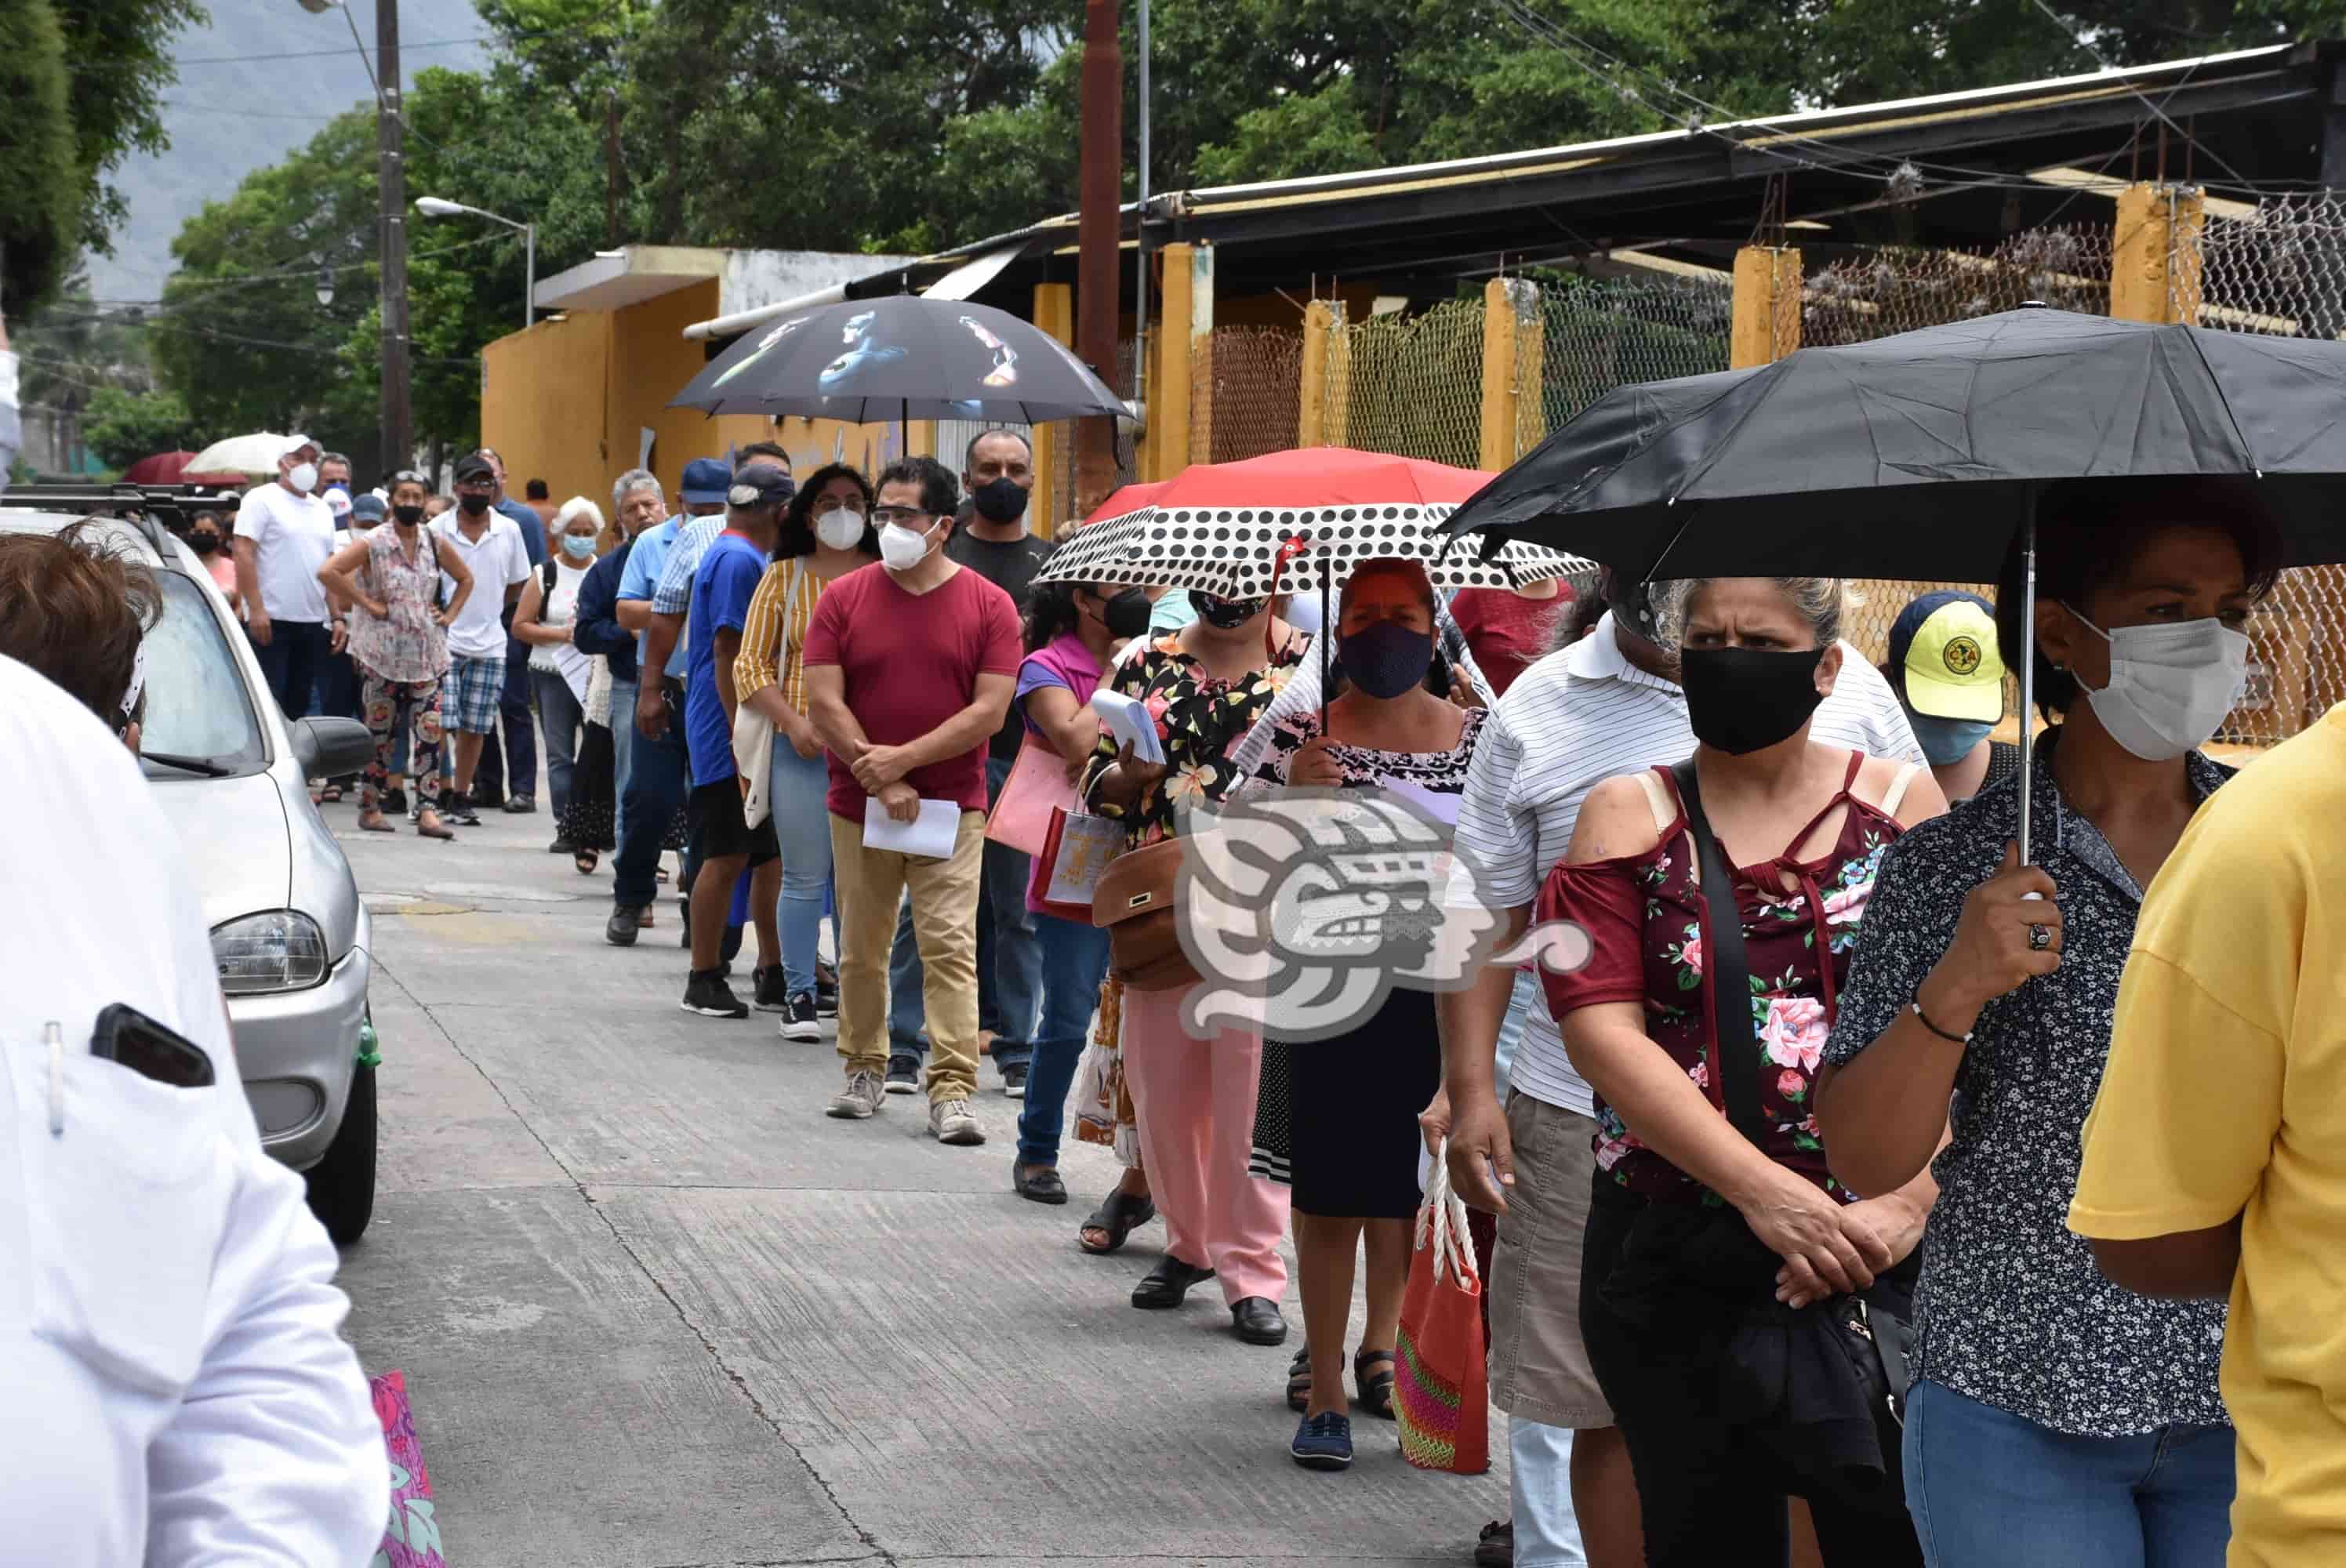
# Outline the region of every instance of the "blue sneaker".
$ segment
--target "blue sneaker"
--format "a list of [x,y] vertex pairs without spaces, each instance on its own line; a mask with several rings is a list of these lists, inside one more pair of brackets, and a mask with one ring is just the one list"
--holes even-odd
[[1299,1465],[1310,1469],[1337,1471],[1348,1469],[1354,1456],[1348,1418],[1341,1412],[1330,1411],[1314,1416],[1307,1415],[1300,1423],[1290,1446],[1290,1454]]

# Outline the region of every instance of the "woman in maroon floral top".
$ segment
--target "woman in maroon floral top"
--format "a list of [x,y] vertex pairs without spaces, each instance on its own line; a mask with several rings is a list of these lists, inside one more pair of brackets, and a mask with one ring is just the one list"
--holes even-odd
[[[1726,1061],[1714,1047],[1711,922],[1677,783],[1666,769],[1610,779],[1589,792],[1568,853],[1542,891],[1538,919],[1576,921],[1591,937],[1595,957],[1577,972],[1544,978],[1572,1061],[1597,1094],[1598,1175],[1585,1244],[1579,1316],[1592,1363],[1632,1451],[1650,1563],[1721,1568],[1784,1561],[1788,1495],[1808,1496],[1828,1563],[1920,1563],[1912,1526],[1860,1404],[1854,1422],[1859,1458],[1836,1450],[1817,1466],[1782,1434],[1800,1429],[1819,1449],[1851,1436],[1816,1408],[1829,1397],[1822,1363],[1800,1359],[1800,1330],[1829,1320],[1818,1303],[1855,1293],[1901,1314],[1911,1301],[1913,1251],[1933,1192],[1927,1174],[1902,1191],[1862,1201],[1830,1176],[1810,1106],[1813,1081],[1881,855],[1905,826],[1945,810],[1928,772],[1810,742],[1808,721],[1841,671],[1839,580],[1748,578],[1689,581],[1671,596],[1702,802],[1736,894],[1748,971],[1753,1039]],[[1743,1330],[1760,1322],[1784,1344],[1764,1409],[1740,1402]],[[1749,1139],[1727,1115],[1727,1074],[1744,1074],[1757,1090],[1761,1135]],[[1868,1485],[1817,1484],[1817,1473],[1871,1460]]]

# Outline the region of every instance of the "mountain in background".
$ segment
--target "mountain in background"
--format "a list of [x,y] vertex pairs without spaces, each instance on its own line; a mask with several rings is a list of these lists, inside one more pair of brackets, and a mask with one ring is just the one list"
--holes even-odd
[[[369,76],[342,15],[311,15],[293,0],[208,0],[212,23],[183,34],[178,46],[179,82],[167,91],[164,118],[172,146],[161,156],[133,155],[113,177],[128,204],[129,219],[115,237],[116,256],[89,258],[93,292],[100,300],[153,300],[172,269],[169,246],[183,222],[209,201],[228,199],[246,174],[278,161],[310,140],[335,115],[372,101]],[[427,65],[472,69],[485,63],[485,25],[469,0],[400,0],[403,65],[407,78]],[[352,15],[372,59],[375,33],[374,0],[352,0]]]

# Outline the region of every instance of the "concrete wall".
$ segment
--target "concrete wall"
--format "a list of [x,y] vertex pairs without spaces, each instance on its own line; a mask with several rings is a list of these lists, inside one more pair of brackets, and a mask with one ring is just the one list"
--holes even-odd
[[608,482],[624,464],[609,465],[603,449],[613,317],[607,312],[585,312],[546,321],[484,346],[482,426],[484,440],[504,457],[515,494],[528,478],[545,478],[556,502],[582,494],[607,507]]
[[739,249],[727,251],[718,306],[695,321],[719,314],[729,315],[781,302],[897,267],[906,266],[919,259],[896,255]]

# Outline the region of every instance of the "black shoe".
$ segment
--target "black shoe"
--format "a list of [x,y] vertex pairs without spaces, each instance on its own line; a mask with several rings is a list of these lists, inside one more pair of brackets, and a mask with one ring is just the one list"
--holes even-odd
[[838,991],[835,983],[824,981],[819,976],[814,994],[816,1009],[819,1016],[835,1018],[838,1013]]
[[607,942],[620,946],[632,946],[636,942],[639,928],[641,911],[638,906],[622,903],[616,906],[607,924],[606,934]]
[[691,973],[681,1004],[684,1010],[705,1016],[735,1019],[746,1018],[750,1009],[729,990],[720,971],[703,971]]
[[505,813],[517,815],[536,813],[536,808],[533,797],[527,793],[515,794],[504,802],[503,809]]
[[914,1055],[898,1054],[889,1057],[885,1078],[885,1093],[892,1095],[912,1095],[919,1090],[922,1066],[920,1059]]
[[811,993],[801,991],[789,1000],[786,1015],[780,1033],[783,1038],[795,1041],[819,1041],[821,1037],[814,997]]
[[505,799],[501,787],[481,787],[476,780],[475,789],[472,793],[473,803],[477,809],[493,809],[501,807]]
[[403,787],[385,790],[382,796],[381,809],[387,815],[393,815],[406,812],[409,809],[408,799]]
[[1132,1307],[1145,1309],[1166,1309],[1178,1308],[1191,1287],[1213,1277],[1214,1270],[1189,1265],[1168,1254],[1134,1289],[1131,1296]]
[[690,948],[690,926],[691,919],[689,893],[679,893],[678,902],[681,923],[678,944],[680,948]]
[[575,854],[577,847],[565,835],[559,835],[548,845],[548,852],[555,854]]
[[1243,1342],[1274,1347],[1283,1343],[1288,1332],[1288,1327],[1276,1304],[1268,1298],[1250,1296],[1230,1306],[1234,1332]]
[[1028,1070],[1026,1066],[1015,1064],[1002,1067],[1001,1074],[1004,1093],[1006,1097],[1015,1100],[1023,1100],[1025,1096]]
[[449,790],[444,793],[440,812],[444,820],[455,825],[476,827],[481,826],[481,820],[474,804],[464,791]]
[[1065,1205],[1068,1199],[1067,1191],[1055,1166],[1029,1166],[1022,1156],[1014,1156],[1013,1188],[1021,1196],[1038,1203],[1054,1206]]
[[785,989],[785,974],[782,966],[776,964],[752,970],[754,1004],[758,1010],[773,1013],[786,1013],[790,1011],[790,999]]

